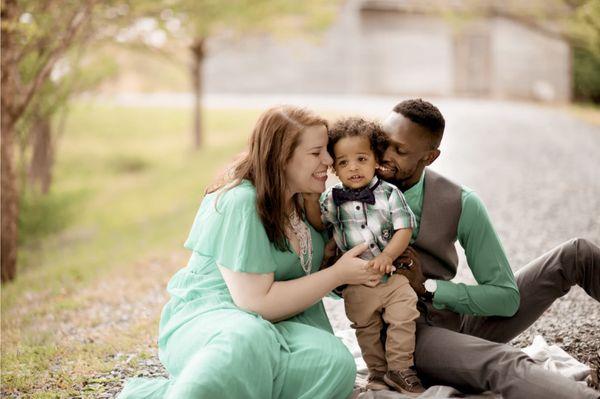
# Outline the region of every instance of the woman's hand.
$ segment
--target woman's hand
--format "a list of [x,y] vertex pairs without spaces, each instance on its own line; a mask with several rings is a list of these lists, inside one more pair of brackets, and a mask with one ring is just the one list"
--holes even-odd
[[339,285],[346,284],[372,284],[378,282],[380,277],[380,274],[368,265],[368,261],[359,258],[358,256],[368,249],[368,245],[365,242],[354,247],[341,256],[339,260],[332,266],[337,273],[339,280]]

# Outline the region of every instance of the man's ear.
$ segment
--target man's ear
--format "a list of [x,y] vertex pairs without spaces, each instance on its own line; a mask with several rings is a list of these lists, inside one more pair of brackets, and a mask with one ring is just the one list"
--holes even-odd
[[430,165],[439,157],[440,153],[441,153],[439,149],[433,149],[435,150],[431,150],[427,156],[425,157],[426,165]]

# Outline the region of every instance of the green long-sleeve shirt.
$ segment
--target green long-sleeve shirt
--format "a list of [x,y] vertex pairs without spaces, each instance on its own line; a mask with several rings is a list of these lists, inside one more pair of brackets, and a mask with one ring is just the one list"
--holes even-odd
[[[479,285],[468,285],[441,280],[436,280],[437,288],[434,295],[433,306],[439,309],[446,308],[462,314],[469,314],[485,316],[511,316],[515,314],[519,307],[520,298],[518,289],[504,249],[493,226],[483,202],[475,192],[463,186],[461,195],[462,209],[457,231],[457,238],[465,253],[468,265]],[[421,218],[424,192],[423,188],[424,174],[418,183],[403,193],[417,220],[417,226],[413,231],[413,240],[418,235]]]

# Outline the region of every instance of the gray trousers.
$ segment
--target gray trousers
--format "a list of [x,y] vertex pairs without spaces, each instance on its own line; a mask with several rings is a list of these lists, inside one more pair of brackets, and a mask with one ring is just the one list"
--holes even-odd
[[466,392],[479,392],[488,390],[502,394],[504,399],[521,398],[533,399],[538,398],[600,398],[600,392],[587,388],[567,378],[539,367],[524,353],[506,343],[530,326],[558,298],[566,294],[574,284],[580,285],[593,299],[600,300],[600,248],[586,239],[574,239],[555,248],[517,271],[515,275],[521,298],[519,311],[513,317],[480,317],[458,314],[448,311],[437,311],[429,304],[417,322],[415,362],[419,374],[427,383],[449,385]]

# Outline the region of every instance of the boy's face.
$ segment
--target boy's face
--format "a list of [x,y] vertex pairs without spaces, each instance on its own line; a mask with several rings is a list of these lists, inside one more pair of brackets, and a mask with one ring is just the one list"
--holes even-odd
[[354,137],[346,137],[342,138],[335,144],[333,148],[335,159],[333,166],[338,177],[345,186],[352,189],[362,188],[368,185],[374,176],[377,165],[374,154],[371,147],[369,138],[358,136]]

